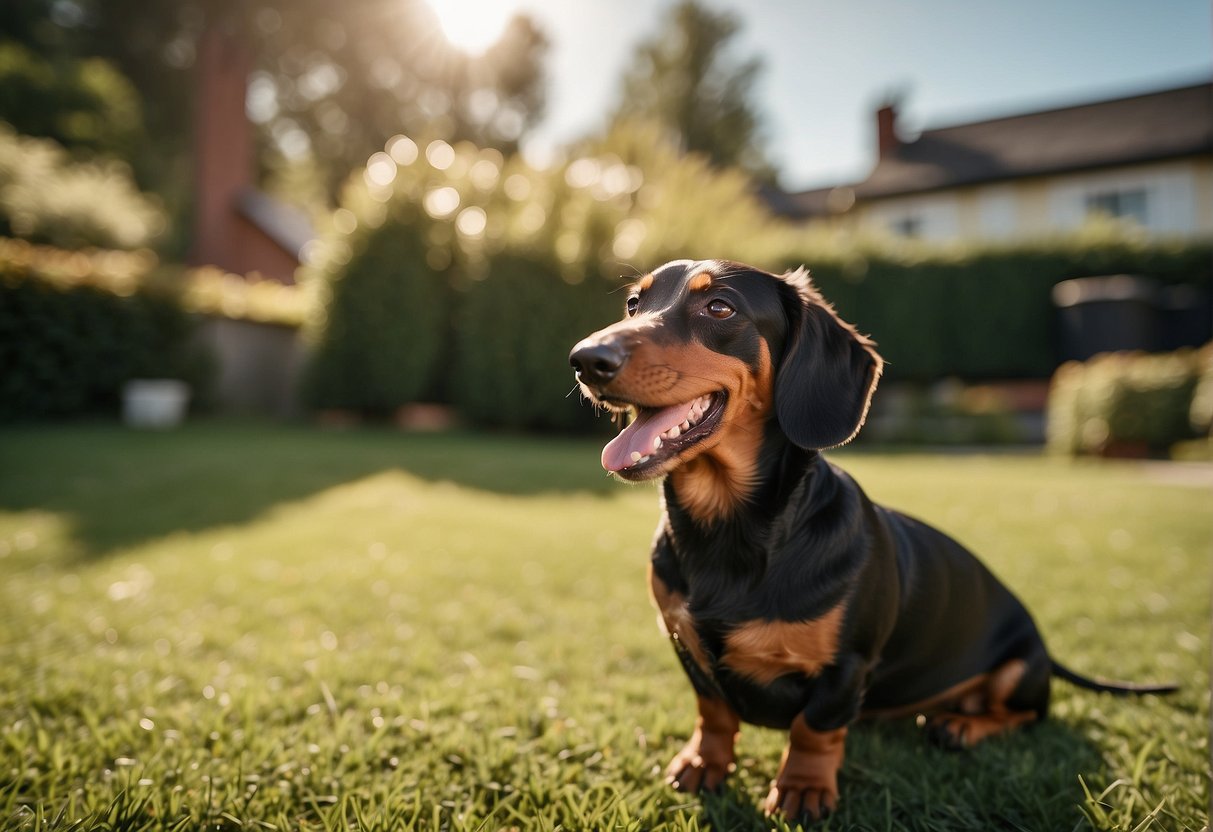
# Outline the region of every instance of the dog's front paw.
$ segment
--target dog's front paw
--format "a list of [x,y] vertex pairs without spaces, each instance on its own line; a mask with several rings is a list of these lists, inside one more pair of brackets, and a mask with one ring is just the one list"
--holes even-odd
[[789,821],[814,821],[825,817],[836,809],[839,794],[836,785],[788,780],[775,780],[765,802],[764,811],[769,816],[780,812]]
[[810,729],[802,716],[794,721],[790,736],[790,742],[765,803],[766,815],[781,813],[790,821],[810,821],[822,818],[836,809],[839,794],[838,772],[842,764],[847,728],[821,732]]
[[720,788],[734,767],[733,735],[706,733],[697,730],[691,739],[677,755],[671,760],[666,769],[666,782],[678,791],[696,793],[702,790],[715,791]]

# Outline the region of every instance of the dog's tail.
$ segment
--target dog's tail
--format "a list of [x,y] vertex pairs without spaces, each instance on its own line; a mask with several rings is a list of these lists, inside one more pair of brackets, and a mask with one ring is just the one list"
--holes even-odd
[[1167,694],[1176,692],[1180,687],[1176,684],[1143,684],[1105,680],[1096,680],[1081,675],[1071,670],[1055,660],[1052,660],[1052,674],[1079,687],[1090,690],[1110,693],[1116,695]]

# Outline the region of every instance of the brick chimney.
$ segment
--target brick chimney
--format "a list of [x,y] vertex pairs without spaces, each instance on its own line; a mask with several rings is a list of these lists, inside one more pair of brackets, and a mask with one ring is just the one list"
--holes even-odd
[[882,159],[894,156],[901,143],[897,133],[897,107],[895,103],[889,102],[880,107],[877,111],[878,149],[878,158]]
[[253,130],[246,116],[247,84],[252,65],[250,54],[237,33],[220,22],[208,26],[199,42],[194,120],[194,158],[195,210],[190,260],[198,264],[212,264],[231,269],[238,267],[231,259],[236,238],[237,200],[240,193],[253,184],[254,148]]

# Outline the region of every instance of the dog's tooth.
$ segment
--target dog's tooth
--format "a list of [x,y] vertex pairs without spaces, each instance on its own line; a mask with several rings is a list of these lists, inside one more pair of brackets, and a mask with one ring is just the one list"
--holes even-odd
[[642,454],[637,451],[633,451],[630,456],[632,462],[636,463],[642,460]]
[[660,449],[662,444],[661,436],[654,437],[653,446],[653,450],[654,452]]
[[689,419],[683,421],[680,426],[681,431],[685,431],[689,429],[691,424]]
[[681,430],[677,424],[666,432],[665,436],[670,439],[676,438],[681,434]]

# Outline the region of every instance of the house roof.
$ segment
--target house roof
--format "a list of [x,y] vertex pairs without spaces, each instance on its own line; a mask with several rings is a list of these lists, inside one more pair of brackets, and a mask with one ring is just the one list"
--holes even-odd
[[241,190],[237,198],[238,211],[263,232],[276,244],[296,259],[301,261],[304,246],[317,236],[311,221],[304,212],[254,188],[248,187]]
[[[1213,152],[1213,83],[1204,83],[1146,94],[926,130],[915,140],[904,142],[880,159],[866,180],[848,186],[858,200],[924,192],[964,185],[1154,161]],[[805,217],[827,213],[827,198],[835,188],[821,188],[788,195],[789,215]]]

